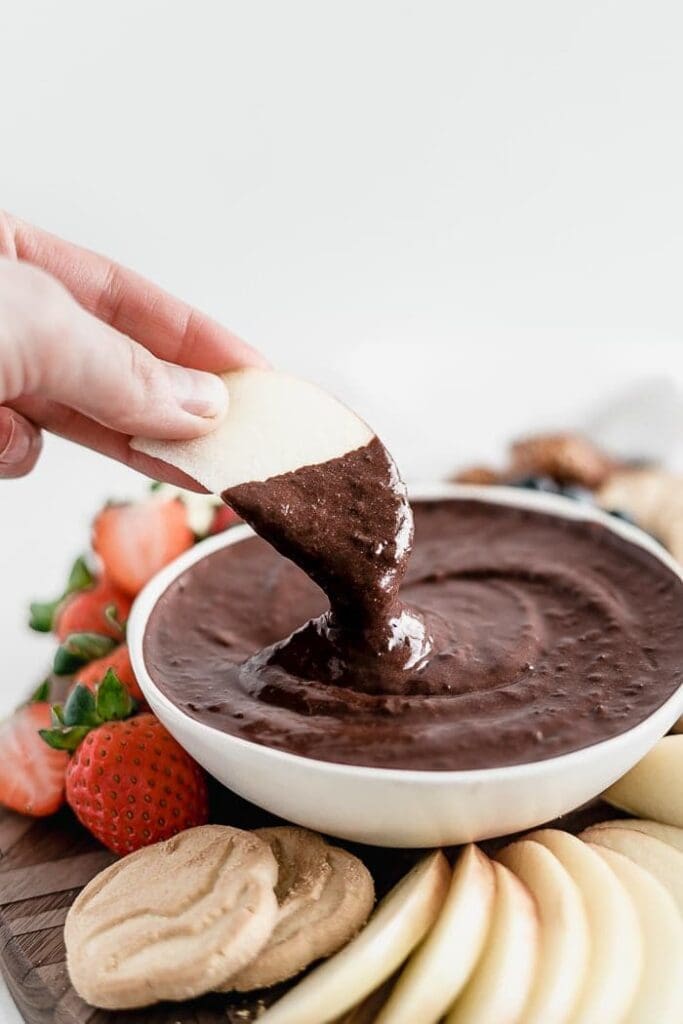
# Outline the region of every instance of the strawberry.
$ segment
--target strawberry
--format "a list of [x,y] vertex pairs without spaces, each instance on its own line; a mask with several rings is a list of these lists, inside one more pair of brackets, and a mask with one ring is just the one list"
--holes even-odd
[[44,699],[36,699],[19,709],[0,725],[0,804],[22,814],[39,817],[49,815],[57,811],[64,802],[65,786],[65,775],[69,759],[65,752],[48,748],[40,739],[40,730],[47,728],[51,720],[50,704]]
[[208,535],[214,535],[222,532],[241,521],[236,512],[226,504],[215,509],[212,521],[208,531]]
[[131,663],[127,644],[121,644],[106,655],[89,662],[75,674],[75,682],[86,686],[94,692],[98,684],[102,682],[108,670],[112,669],[116,674],[120,682],[125,686],[132,697],[136,700],[143,701],[144,697],[136,679]]
[[63,708],[57,705],[53,710],[55,728],[42,730],[41,735],[50,746],[73,751],[66,773],[66,798],[80,822],[101,842],[115,853],[123,855],[168,838],[185,829],[206,823],[208,819],[207,787],[203,771],[173,738],[153,714],[144,713],[131,718],[135,703],[111,669],[93,694],[86,686],[76,685]]
[[55,615],[67,596],[77,593],[93,584],[94,579],[84,559],[80,556],[73,565],[64,591],[57,599],[47,602],[33,602],[30,606],[30,612],[29,627],[37,631],[48,632],[53,631]]
[[67,596],[57,609],[54,621],[54,629],[60,641],[64,641],[70,634],[87,632],[101,634],[120,641],[123,636],[123,625],[128,617],[132,603],[130,597],[107,578],[102,578],[89,587]]
[[134,597],[157,572],[194,543],[194,535],[188,524],[186,509],[182,501],[174,499],[167,501],[151,500],[141,503],[106,506],[98,515],[93,526],[92,542],[104,565],[106,575],[127,594]]

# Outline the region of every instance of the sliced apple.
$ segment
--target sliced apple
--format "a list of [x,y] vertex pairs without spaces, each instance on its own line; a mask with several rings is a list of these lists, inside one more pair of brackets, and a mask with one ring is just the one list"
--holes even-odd
[[636,992],[630,1009],[620,1024],[660,1024],[664,1022],[680,1020],[683,1003],[683,920],[671,895],[650,873],[625,856],[605,847],[589,844],[606,862],[629,894],[638,914],[643,940],[643,963]]
[[554,854],[579,888],[583,897],[589,923],[591,952],[583,986],[572,1016],[572,1024],[588,1024],[595,1021],[621,1021],[630,1006],[636,991],[642,963],[642,937],[635,907],[627,891],[603,860],[588,846],[575,836],[561,830],[545,829],[530,833],[526,838],[541,844]]
[[392,976],[360,1003],[335,1021],[335,1024],[375,1024],[377,1015],[387,999],[397,976]]
[[664,824],[646,819],[634,818],[636,819],[618,819],[598,823],[592,827],[596,829],[615,827],[643,833],[668,844],[683,853],[683,829],[670,825]]
[[469,981],[446,1018],[446,1024],[523,1024],[523,1015],[533,980],[537,961],[539,928],[538,915],[534,901],[527,887],[508,869],[499,863],[494,863],[496,889],[492,922],[483,953]]
[[668,890],[676,902],[681,913],[683,913],[683,854],[666,843],[642,832],[615,826],[590,827],[580,834],[581,839],[613,850],[624,855],[654,875]]
[[683,735],[670,735],[662,738],[642,760],[603,794],[603,798],[615,806],[637,816],[656,820],[683,828],[683,788],[672,781],[683,777]]
[[467,981],[481,954],[491,920],[495,891],[495,876],[491,862],[475,845],[469,845],[460,855],[453,872],[450,889],[436,922],[420,947],[407,963],[385,1005],[376,1018],[376,1024],[412,1024],[419,1020],[421,1024],[433,1024],[440,1020]]
[[395,972],[425,936],[438,916],[449,888],[451,871],[443,852],[437,851],[419,862],[380,903],[364,929],[342,950],[310,973],[259,1018],[259,1024],[328,1024],[361,1002]]
[[523,1024],[567,1024],[580,996],[586,975],[590,948],[589,927],[583,899],[579,888],[554,854],[541,844],[528,840],[519,840],[498,853],[498,860],[511,870],[527,887],[536,901],[540,927],[538,962],[528,1001],[522,1016]]
[[203,437],[188,441],[166,441],[138,438],[131,440],[131,448],[175,466],[215,495],[246,482],[260,482],[304,466],[323,463],[368,444],[374,435],[368,426],[351,410],[327,392],[311,383],[276,371],[251,368],[228,373],[223,376],[230,398],[228,412],[215,430]]

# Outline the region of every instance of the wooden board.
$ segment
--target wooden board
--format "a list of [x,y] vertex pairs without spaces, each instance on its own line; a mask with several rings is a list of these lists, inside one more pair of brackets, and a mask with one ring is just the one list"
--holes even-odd
[[[67,809],[51,819],[35,821],[0,809],[0,964],[6,983],[27,1024],[246,1024],[257,1019],[262,1008],[280,995],[284,987],[256,997],[211,996],[181,1004],[165,1004],[145,1010],[114,1012],[95,1010],[80,999],[70,985],[66,969],[62,927],[69,907],[82,887],[101,870],[115,859],[81,828]],[[373,874],[380,896],[406,872],[418,856],[417,852],[350,847],[361,856]],[[275,820],[216,785],[211,792],[212,820],[247,828],[273,823]],[[616,812],[595,805],[562,825],[577,829]],[[500,846],[502,841],[483,846]]]
[[[264,1004],[275,1000],[283,987],[262,998],[217,995],[182,1004],[165,1004],[150,1009],[125,1012],[96,1011],[79,999],[68,981],[62,930],[68,909],[83,885],[116,858],[97,843],[65,809],[53,818],[35,821],[0,809],[0,968],[10,991],[27,1024],[245,1024],[256,1019]],[[278,822],[216,785],[211,792],[211,820],[247,828]],[[385,890],[404,873],[416,857],[408,851],[377,851],[364,848],[361,854],[378,881],[378,890]]]

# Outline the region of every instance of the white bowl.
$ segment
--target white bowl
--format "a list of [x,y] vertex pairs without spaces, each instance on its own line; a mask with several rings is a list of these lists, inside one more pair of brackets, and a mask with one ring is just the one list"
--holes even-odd
[[[375,845],[399,847],[429,847],[474,841],[535,827],[577,807],[599,794],[640,760],[683,712],[683,685],[653,714],[626,732],[586,748],[536,763],[477,770],[425,771],[359,767],[311,759],[269,748],[225,733],[185,715],[155,685],[146,668],[143,655],[143,639],[152,610],[168,586],[189,567],[218,550],[237,543],[253,534],[243,525],[201,542],[159,573],[137,597],[128,625],[128,638],[134,670],[150,707],[184,748],[219,781],[246,799],[292,822],[342,838]],[[650,552],[683,580],[681,568],[655,540],[636,528],[590,506],[554,495],[509,488],[494,488],[441,484],[418,489],[411,495],[415,499],[475,499],[541,511],[571,519],[598,522],[616,534]]]

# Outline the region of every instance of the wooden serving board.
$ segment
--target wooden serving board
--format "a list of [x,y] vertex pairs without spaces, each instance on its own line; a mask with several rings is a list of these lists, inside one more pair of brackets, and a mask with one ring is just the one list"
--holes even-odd
[[[216,995],[181,1004],[166,1004],[143,1010],[112,1012],[96,1010],[84,1003],[71,987],[66,968],[63,929],[67,911],[82,887],[117,858],[97,843],[66,809],[50,819],[33,820],[0,809],[0,968],[16,1004],[28,1024],[246,1024],[257,1019],[264,1006],[279,996],[286,985],[258,997]],[[211,794],[211,820],[247,828],[277,823],[274,819],[214,784]],[[388,888],[409,868],[416,856],[408,851],[382,851],[365,848],[358,850],[375,877],[380,894]]]
[[[63,927],[68,909],[82,887],[116,858],[97,843],[77,822],[67,808],[51,819],[33,820],[0,809],[0,966],[9,989],[27,1024],[247,1024],[257,1019],[264,1006],[275,1000],[286,986],[266,993],[239,997],[215,995],[180,1004],[164,1004],[144,1010],[111,1012],[94,1009],[82,1001],[71,987],[66,969]],[[378,896],[382,895],[406,872],[419,855],[417,851],[385,850],[348,846],[362,857],[375,878]],[[248,828],[274,823],[274,819],[215,784],[211,796],[211,820]],[[575,831],[593,821],[614,815],[614,811],[595,804],[560,824]],[[508,839],[484,845],[485,849],[501,845]]]

